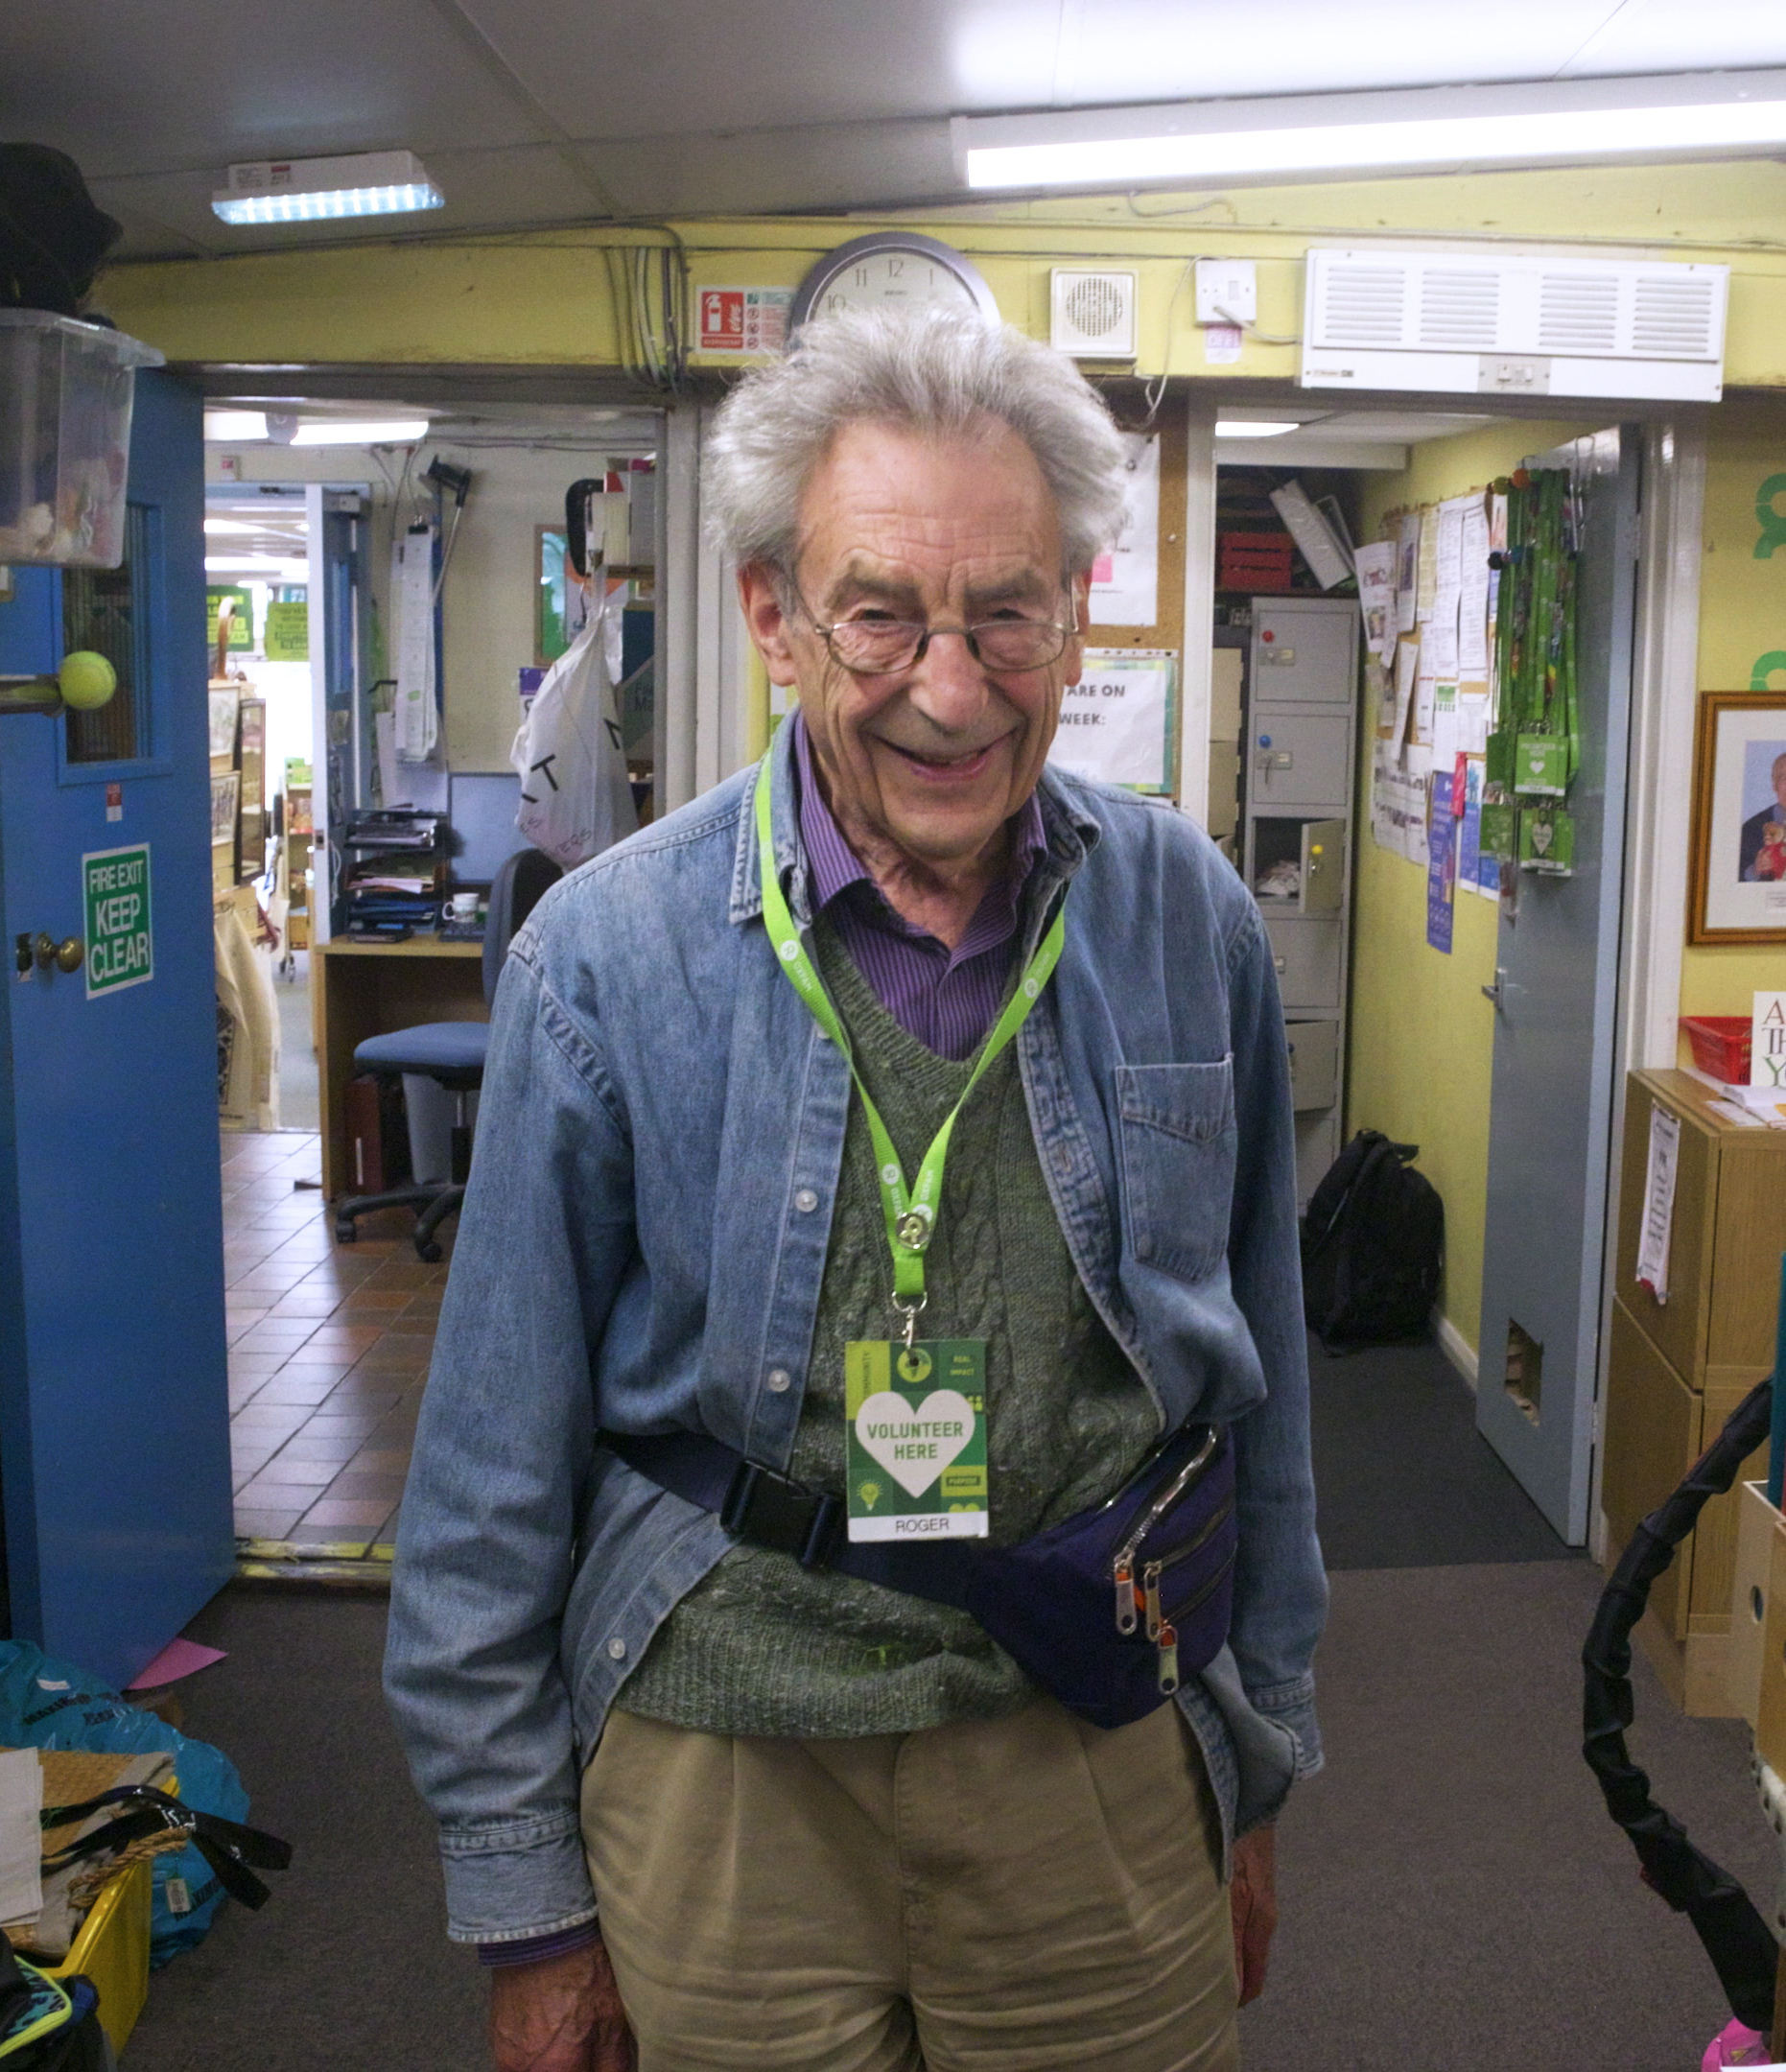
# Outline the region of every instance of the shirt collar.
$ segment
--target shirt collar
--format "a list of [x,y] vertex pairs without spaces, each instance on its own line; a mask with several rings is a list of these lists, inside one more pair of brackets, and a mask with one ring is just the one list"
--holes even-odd
[[[800,836],[811,870],[813,907],[820,910],[852,885],[862,882],[873,887],[873,876],[849,845],[825,802],[815,774],[810,738],[802,714],[797,709],[787,723],[794,729],[793,742],[798,786]],[[1013,819],[1013,843],[1006,883],[1013,898],[1026,883],[1035,864],[1047,851],[1048,843],[1038,795],[1033,791]]]

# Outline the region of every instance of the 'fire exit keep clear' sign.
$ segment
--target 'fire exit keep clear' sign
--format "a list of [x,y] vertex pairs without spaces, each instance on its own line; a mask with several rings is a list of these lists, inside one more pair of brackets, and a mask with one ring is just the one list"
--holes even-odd
[[82,856],[82,863],[86,941],[86,997],[90,999],[153,978],[153,939],[150,846],[145,843]]

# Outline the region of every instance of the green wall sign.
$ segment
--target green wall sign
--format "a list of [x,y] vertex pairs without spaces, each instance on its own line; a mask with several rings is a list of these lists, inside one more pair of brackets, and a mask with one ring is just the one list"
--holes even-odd
[[309,660],[308,617],[307,601],[270,601],[267,607],[264,633],[264,654],[268,661],[302,662]]
[[147,981],[153,977],[153,939],[150,847],[145,844],[82,855],[82,865],[86,941],[86,995],[89,999]]
[[206,590],[207,607],[206,638],[208,650],[215,651],[221,605],[225,599],[234,600],[234,611],[229,629],[227,651],[249,651],[253,645],[252,599],[247,587],[212,586]]

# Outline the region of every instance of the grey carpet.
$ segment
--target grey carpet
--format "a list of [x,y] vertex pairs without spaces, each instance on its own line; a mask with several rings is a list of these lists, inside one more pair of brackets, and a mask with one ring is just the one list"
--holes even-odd
[[1310,1336],[1311,1418],[1321,1540],[1328,1570],[1580,1559],[1580,1551],[1565,1546],[1475,1428],[1475,1397],[1436,1346],[1429,1343],[1368,1350],[1332,1358]]
[[249,1818],[294,1844],[294,1867],[267,1876],[274,1895],[258,1914],[226,1903],[207,1942],[152,1978],[149,2003],[123,2058],[125,2072],[488,2072],[481,2033],[484,1990],[474,1955],[446,1942],[433,1826],[412,1790],[378,1687],[387,1609],[382,1597],[231,1587],[187,1629],[191,1636],[230,1651],[228,1659],[181,1684],[188,1731],[226,1749],[241,1770],[253,1805]]
[[[1241,2020],[1248,2072],[1691,2072],[1728,2014],[1693,1931],[1638,1882],[1631,1846],[1609,1820],[1579,1753],[1580,1648],[1599,1589],[1586,1563],[1424,1568],[1334,1577],[1332,1619],[1317,1663],[1329,1772],[1299,1788],[1280,1830],[1281,1922],[1268,1992]],[[1776,1855],[1746,1778],[1748,1729],[1676,1715],[1640,1661],[1633,1749],[1653,1771],[1658,1797],[1767,1909]]]

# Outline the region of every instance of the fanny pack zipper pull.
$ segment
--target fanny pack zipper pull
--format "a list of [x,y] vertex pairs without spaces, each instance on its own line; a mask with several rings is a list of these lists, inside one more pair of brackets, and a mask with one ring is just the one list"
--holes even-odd
[[1159,1654],[1159,1687],[1163,1693],[1172,1694],[1179,1686],[1178,1645],[1176,1628],[1168,1621],[1162,1621],[1159,1626],[1157,1639]]
[[1142,1570],[1140,1596],[1145,1621],[1145,1636],[1150,1641],[1159,1641],[1163,1627],[1163,1613],[1160,1585],[1163,1562],[1154,1561],[1145,1565]]
[[1137,1628],[1137,1596],[1131,1566],[1119,1556],[1114,1567],[1116,1631],[1126,1636],[1134,1634]]

